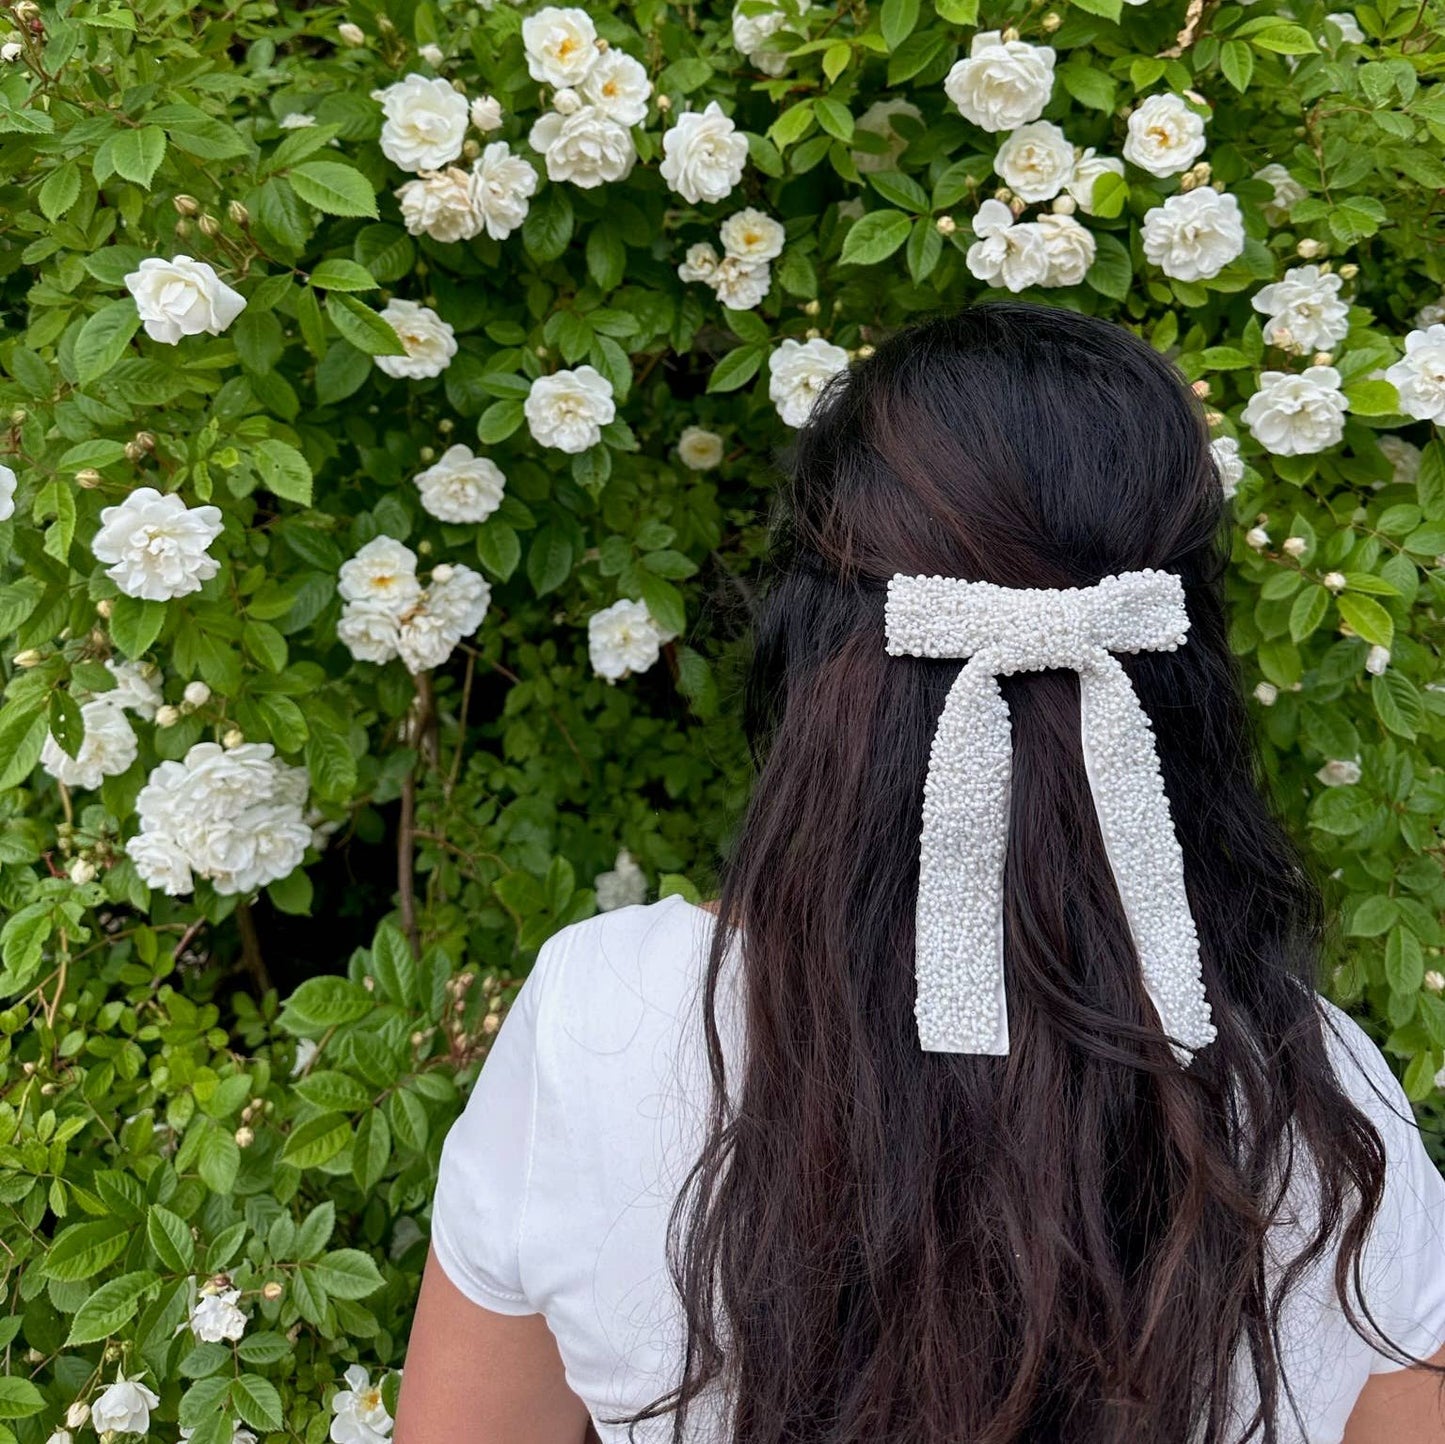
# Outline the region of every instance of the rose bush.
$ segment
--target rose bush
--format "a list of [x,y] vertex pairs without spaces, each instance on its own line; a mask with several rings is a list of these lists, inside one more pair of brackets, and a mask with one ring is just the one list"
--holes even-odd
[[1445,1048],[1445,702],[1438,647],[1445,596],[1444,6],[1379,0],[1345,14],[1311,2],[908,0],[811,8],[802,0],[677,7],[651,0],[567,8],[458,0],[311,6],[8,2],[0,17],[0,413],[7,427],[0,481],[0,1281],[0,1443],[118,1432],[222,1444],[267,1436],[372,1444],[387,1436],[439,1145],[519,977],[551,931],[596,909],[701,886],[746,784],[733,654],[768,509],[770,457],[834,373],[896,323],[980,296],[1015,293],[1122,321],[1174,358],[1211,407],[1221,483],[1234,506],[1233,643],[1257,703],[1271,783],[1333,888],[1332,991],[1372,1026],[1431,1121]]

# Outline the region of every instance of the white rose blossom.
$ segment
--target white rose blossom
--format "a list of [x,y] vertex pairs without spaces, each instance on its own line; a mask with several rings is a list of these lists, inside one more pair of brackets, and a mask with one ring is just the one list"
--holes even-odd
[[1060,128],[1051,122],[1036,121],[1021,127],[1009,134],[997,152],[994,164],[995,171],[1022,201],[1036,203],[1052,200],[1072,179],[1075,163],[1075,150]]
[[761,303],[770,289],[770,268],[766,262],[751,262],[729,255],[721,261],[712,278],[711,283],[722,305],[734,310],[752,309]]
[[685,254],[684,260],[677,268],[678,277],[685,282],[700,282],[713,285],[720,259],[714,247],[709,242],[698,242],[690,246]]
[[1237,199],[1206,186],[1168,197],[1162,205],[1147,212],[1142,229],[1142,246],[1147,259],[1175,279],[1190,281],[1212,278],[1243,253],[1246,238]]
[[965,260],[971,274],[990,285],[1001,285],[1014,292],[1045,283],[1050,271],[1050,257],[1043,230],[1035,223],[1017,223],[1008,205],[991,198],[982,203],[971,224],[977,240],[967,249]]
[[1278,225],[1288,218],[1290,208],[1308,195],[1306,188],[1280,163],[1272,163],[1255,172],[1252,178],[1271,185],[1274,193],[1272,199],[1264,205],[1263,210],[1266,220],[1272,225]]
[[1427,329],[1434,324],[1445,323],[1445,294],[1436,300],[1428,303],[1417,312],[1414,323],[1416,329]]
[[47,735],[40,757],[41,766],[50,775],[67,787],[93,790],[100,786],[105,777],[119,775],[129,768],[138,754],[138,742],[134,731],[120,706],[99,697],[80,706],[84,735],[74,759],[66,753],[52,735]]
[[1391,481],[1398,485],[1412,486],[1417,483],[1423,456],[1421,450],[1403,438],[1392,433],[1386,433],[1376,437],[1376,444],[1392,467]]
[[498,466],[488,458],[475,455],[466,444],[454,444],[448,448],[434,464],[417,474],[414,479],[424,509],[439,520],[455,523],[478,523],[486,520],[500,505],[504,492],[505,478]]
[[1269,317],[1262,332],[1265,343],[1300,353],[1328,350],[1344,339],[1349,329],[1348,304],[1340,298],[1342,280],[1338,274],[1322,271],[1317,264],[1288,269],[1281,280],[1261,288],[1252,299],[1253,308]]
[[529,135],[528,143],[543,156],[549,180],[574,184],[585,189],[625,179],[630,173],[636,160],[636,149],[630,130],[592,105],[583,105],[570,114],[549,112],[536,121]]
[[522,37],[529,73],[534,79],[556,87],[575,86],[585,79],[598,57],[596,28],[591,18],[584,10],[573,7],[545,6],[522,22]]
[[844,349],[816,336],[801,343],[791,338],[783,340],[769,357],[769,395],[784,425],[800,428],[807,420],[819,396],[832,376],[847,369],[849,356]]
[[155,601],[171,600],[196,592],[219,571],[219,563],[208,553],[208,547],[224,530],[221,509],[209,504],[189,509],[177,494],[163,495],[153,487],[140,487],[131,492],[121,503],[102,509],[99,528],[90,544],[94,557],[107,565],[106,574],[126,596]]
[[213,1293],[203,1292],[190,1312],[189,1325],[192,1333],[199,1342],[237,1341],[243,1336],[247,1323],[247,1315],[236,1305],[241,1293],[239,1289],[232,1288]]
[[741,5],[735,5],[731,18],[733,46],[745,55],[754,66],[771,76],[779,76],[785,72],[790,61],[783,48],[798,43],[797,39],[785,37],[776,45],[770,44],[780,31],[802,18],[808,7],[808,0],[774,0],[770,8],[755,14],[744,14]]
[[473,164],[469,184],[472,207],[479,229],[495,240],[504,240],[524,223],[529,207],[529,199],[535,193],[538,182],[537,172],[527,160],[513,154],[505,141],[488,143]]
[[619,49],[610,48],[597,58],[579,87],[580,95],[611,120],[628,127],[639,124],[645,119],[652,86],[643,64]]
[[766,262],[775,259],[781,254],[785,239],[785,230],[781,223],[764,212],[752,207],[747,207],[727,218],[720,227],[719,234],[726,255],[745,261]]
[[1365,44],[1366,37],[1355,16],[1348,12],[1331,12],[1324,18],[1335,25],[1341,33],[1342,41],[1347,44]]
[[387,1444],[394,1422],[384,1405],[380,1383],[372,1384],[366,1370],[360,1365],[355,1364],[348,1367],[343,1375],[347,1388],[337,1391],[331,1402],[333,1417],[328,1435],[334,1444]]
[[697,426],[687,426],[681,434],[678,443],[679,456],[685,466],[692,470],[699,471],[712,469],[722,462],[724,451],[723,440],[716,432]]
[[1041,234],[1048,265],[1042,284],[1048,288],[1081,284],[1096,257],[1096,244],[1093,233],[1069,215],[1047,213],[1039,216],[1034,224]]
[[357,660],[382,664],[398,655],[400,630],[399,615],[393,608],[378,602],[357,601],[346,605],[337,624],[337,637]]
[[975,33],[968,57],[955,62],[944,81],[944,91],[965,119],[989,132],[1013,130],[1038,118],[1052,95],[1056,54],[1050,46],[1035,46],[1019,40],[1003,41],[1001,30]]
[[1183,97],[1173,94],[1155,94],[1144,99],[1129,117],[1127,138],[1123,148],[1123,158],[1157,177],[1168,177],[1187,170],[1205,149],[1204,118],[1188,106]]
[[8,466],[0,464],[0,522],[11,519],[15,512],[14,500],[17,488],[17,474]]
[[1334,759],[1326,762],[1315,774],[1318,780],[1327,786],[1350,786],[1358,783],[1362,776],[1362,769],[1358,760]]
[[[73,1444],[73,1436],[69,1431],[63,1428],[56,1428],[47,1438],[44,1444]],[[4,58],[3,49],[0,49],[0,58]]]
[[469,101],[445,79],[413,73],[391,86],[372,92],[372,97],[381,103],[384,119],[379,144],[384,155],[401,169],[417,172],[435,171],[446,167],[460,156],[470,117]]
[[855,122],[855,131],[863,131],[878,137],[885,142],[886,148],[882,153],[857,149],[850,151],[856,169],[864,173],[896,169],[899,161],[908,144],[907,138],[899,133],[892,123],[897,116],[904,116],[922,124],[923,116],[918,107],[909,101],[896,97],[873,102]]
[[469,111],[469,115],[472,126],[480,133],[487,134],[501,127],[503,120],[503,109],[499,100],[489,94],[471,100]]
[[142,259],[137,270],[124,276],[124,284],[136,301],[138,313],[149,338],[168,345],[178,344],[183,337],[200,334],[221,335],[246,307],[245,299],[221,280],[211,265],[179,254],[168,261],[157,258]]
[[314,115],[306,112],[290,112],[278,121],[279,128],[285,130],[304,129],[314,127],[317,123]]
[[1255,687],[1253,693],[1256,699],[1261,705],[1268,706],[1274,705],[1278,698],[1278,688],[1267,681],[1260,681]]
[[137,1379],[129,1380],[118,1374],[116,1382],[106,1388],[91,1407],[90,1423],[99,1435],[106,1432],[145,1434],[150,1428],[150,1410],[160,1404],[159,1396]]
[[1372,675],[1377,676],[1382,675],[1388,668],[1391,658],[1391,653],[1389,649],[1377,644],[1370,647],[1365,660],[1365,670]]
[[433,377],[444,371],[458,350],[453,327],[430,308],[402,298],[393,298],[380,314],[396,333],[405,349],[404,355],[379,355],[374,358],[376,364],[386,375],[396,378],[419,379]]
[[[163,701],[159,670],[154,664],[125,660],[107,659],[104,665],[116,682],[112,689],[95,694],[93,699],[104,701],[124,711],[131,711],[143,720],[152,721]],[[191,687],[206,685],[202,683],[190,683],[186,690],[189,697]],[[90,700],[89,696],[78,696],[76,700]]]
[[361,547],[355,555],[340,567],[337,590],[345,602],[383,606],[395,616],[401,616],[421,595],[421,585],[416,574],[416,555],[402,543],[382,534]]
[[1401,411],[1413,419],[1445,423],[1445,324],[1437,323],[1426,328],[1411,331],[1405,341],[1405,356],[1386,370],[1385,376],[1397,389]]
[[612,421],[615,415],[612,383],[589,364],[571,370],[563,369],[537,378],[532,384],[524,405],[524,413],[531,435],[539,444],[573,454],[585,451],[601,440],[601,427]]
[[474,237],[481,230],[481,221],[473,204],[470,175],[458,167],[450,166],[404,183],[395,193],[406,230],[413,235],[427,235],[440,242],[450,243]]
[[242,743],[229,748],[207,742],[195,744],[181,761],[164,761],[155,768],[135,801],[141,830],[126,843],[126,851],[144,882],[173,896],[192,891],[196,875],[210,880],[218,894],[246,894],[289,875],[302,861],[312,833],[303,816],[309,784],[307,771],[276,760],[271,744]]
[[659,170],[665,183],[690,203],[714,202],[724,199],[741,180],[748,151],[747,141],[716,101],[710,101],[703,111],[684,111],[663,137],[664,158]]
[[1341,374],[1331,366],[1313,366],[1298,374],[1273,371],[1262,372],[1259,387],[1249,400],[1240,416],[1255,437],[1272,455],[1312,454],[1328,450],[1342,440],[1345,413],[1350,406],[1341,389]]
[[1238,486],[1244,477],[1245,467],[1239,451],[1239,444],[1236,438],[1226,436],[1215,439],[1211,444],[1211,451],[1225,499],[1231,499],[1236,495]]
[[589,617],[588,627],[589,658],[596,672],[611,684],[631,674],[645,671],[659,660],[661,646],[676,635],[660,628],[643,602],[624,598]]
[[627,849],[623,848],[618,853],[612,870],[598,874],[594,881],[594,890],[599,911],[610,911],[626,906],[644,904],[647,894],[647,882],[645,874]]
[[471,636],[478,629],[490,606],[491,586],[481,574],[463,564],[445,564],[434,567],[426,596],[427,610],[459,639]]
[[423,44],[418,51],[419,57],[435,69],[439,69],[444,62],[445,56],[441,47],[435,44]]

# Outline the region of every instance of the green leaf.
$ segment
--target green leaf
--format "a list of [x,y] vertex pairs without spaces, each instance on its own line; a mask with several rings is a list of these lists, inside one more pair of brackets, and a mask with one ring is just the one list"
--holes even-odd
[[1308,585],[1297,594],[1291,608],[1289,620],[1290,638],[1298,644],[1318,629],[1328,609],[1330,594],[1323,585]]
[[574,215],[571,203],[562,186],[550,183],[531,204],[522,228],[524,250],[536,260],[544,262],[554,260],[561,256],[570,242],[574,226]]
[[[1095,178],[1090,197],[1090,204],[1093,214],[1101,219],[1111,219],[1121,215],[1129,197],[1129,185],[1124,177],[1111,171],[1103,171]],[[1104,237],[1104,233],[1095,232],[1096,242]],[[1127,249],[1119,242],[1120,248],[1124,249],[1127,260]]]
[[415,1007],[419,1001],[416,990],[417,980],[416,965],[407,940],[397,928],[389,924],[383,924],[377,931],[372,950],[372,973],[384,999],[408,1007]]
[[1357,415],[1390,415],[1399,413],[1399,400],[1395,385],[1383,379],[1363,379],[1344,387],[1344,394],[1348,401],[1350,411]]
[[37,200],[42,212],[48,220],[56,221],[66,213],[78,198],[81,185],[79,166],[72,160],[51,171],[39,189]]
[[41,1411],[45,1406],[45,1398],[39,1389],[30,1380],[11,1375],[0,1377],[0,1419],[17,1419],[29,1417]]
[[880,29],[889,51],[895,50],[913,31],[917,23],[920,9],[920,0],[884,0],[880,14]]
[[174,1272],[184,1272],[192,1267],[194,1260],[194,1242],[188,1225],[176,1214],[159,1204],[152,1204],[148,1209],[146,1223],[148,1241],[165,1269]]
[[1242,93],[1248,89],[1253,73],[1255,61],[1254,54],[1246,42],[1236,39],[1229,39],[1224,42],[1220,51],[1220,68],[1225,77],[1237,92]]
[[317,289],[350,292],[376,290],[379,284],[365,267],[356,262],[344,259],[334,258],[323,261],[312,270],[308,278],[308,284]]
[[1356,634],[1371,644],[1389,647],[1393,641],[1394,623],[1388,611],[1372,598],[1347,592],[1338,595],[1337,604],[1341,615]]
[[48,733],[47,719],[44,712],[26,711],[12,704],[0,711],[0,792],[10,788],[27,778],[38,760]]
[[846,144],[853,139],[855,122],[847,106],[830,96],[816,98],[814,102],[814,111],[821,126],[829,134]]
[[375,192],[370,181],[354,167],[332,161],[308,161],[291,169],[286,176],[296,193],[303,201],[325,214],[344,217],[377,217]]
[[95,313],[85,322],[76,338],[74,349],[74,361],[78,381],[84,385],[110,372],[125,354],[131,340],[141,324],[134,299],[127,298],[112,302]]
[[846,70],[852,59],[853,47],[845,41],[839,40],[832,43],[824,50],[822,61],[823,74],[831,85]]
[[107,1219],[73,1225],[59,1233],[44,1260],[43,1271],[49,1277],[65,1281],[78,1281],[92,1278],[116,1260],[125,1249],[131,1237],[130,1225],[124,1220]]
[[1408,995],[1419,993],[1424,977],[1424,959],[1420,942],[1409,928],[1398,926],[1392,929],[1386,941],[1385,954],[1385,976],[1392,991]]
[[266,1377],[246,1372],[233,1379],[230,1385],[230,1397],[232,1405],[242,1421],[253,1429],[268,1432],[280,1431],[284,1425],[281,1400],[275,1385]]
[[521,550],[520,541],[514,528],[492,518],[477,532],[476,547],[478,559],[488,572],[499,581],[506,581],[514,572],[520,560]]
[[1095,232],[1096,252],[1095,259],[1085,277],[1086,284],[1095,291],[1112,299],[1121,300],[1128,296],[1133,277],[1132,264],[1127,247],[1114,235],[1104,232]]
[[[1250,43],[1258,49],[1284,55],[1296,55],[1317,53],[1317,47],[1313,37],[1302,26],[1268,19],[1263,27],[1249,35]],[[1239,34],[1243,35],[1251,28],[1247,25],[1240,28]]]
[[1432,521],[1445,520],[1445,443],[1436,437],[1423,450],[1417,483],[1417,498],[1425,517]]
[[503,441],[514,433],[521,425],[525,417],[524,402],[519,399],[504,399],[493,402],[485,409],[479,419],[477,429],[479,441],[490,445]]
[[935,7],[940,18],[952,24],[971,27],[978,23],[979,0],[935,0]]
[[276,496],[306,506],[311,505],[313,476],[310,466],[301,452],[290,444],[274,438],[266,438],[256,443],[253,453],[253,461],[264,486]]
[[57,689],[51,693],[48,711],[48,724],[50,733],[65,754],[72,758],[76,757],[84,737],[84,723],[80,707],[64,689]]
[[66,1348],[102,1341],[118,1331],[136,1314],[141,1298],[160,1280],[150,1270],[126,1274],[102,1284],[83,1302],[73,1318],[65,1343]]
[[354,1300],[365,1298],[382,1286],[383,1279],[372,1256],[355,1248],[345,1248],[328,1252],[320,1259],[306,1267],[329,1296],[336,1298]]
[[767,348],[759,345],[745,345],[726,353],[714,366],[707,383],[707,391],[711,393],[732,391],[738,389],[753,379],[767,353]]
[[842,262],[862,265],[873,264],[886,258],[906,242],[911,226],[910,216],[894,209],[881,209],[866,214],[854,223],[846,235],[840,258]]
[[279,1020],[284,1028],[293,1033],[316,1033],[366,1017],[375,1007],[371,995],[360,985],[346,978],[328,976],[307,979],[295,989],[284,1005]]
[[369,1193],[382,1178],[391,1155],[392,1145],[390,1128],[383,1110],[372,1109],[362,1115],[357,1124],[352,1154],[353,1176],[363,1193]]
[[1122,0],[1072,0],[1073,8],[1117,22],[1120,18],[1122,10]]
[[186,102],[176,102],[152,110],[147,116],[148,122],[163,128],[178,148],[203,160],[222,160],[247,154],[251,147],[235,126],[227,124]]
[[347,1119],[340,1114],[328,1113],[311,1119],[294,1128],[281,1152],[281,1161],[301,1169],[316,1168],[328,1162],[342,1152],[351,1140],[351,1128]]
[[1352,914],[1347,931],[1348,936],[1369,937],[1382,935],[1395,925],[1399,915],[1399,909],[1394,899],[1380,895],[1374,895],[1363,900]]
[[166,135],[159,126],[146,125],[136,129],[125,130],[115,137],[111,150],[111,161],[117,174],[148,189],[166,153]]
[[337,291],[329,291],[326,298],[326,312],[343,339],[358,350],[371,356],[406,355],[406,349],[390,324],[378,314],[348,294]]
[[1058,73],[1068,93],[1082,104],[1092,109],[1111,112],[1115,107],[1117,91],[1116,85],[1106,72],[1089,65],[1071,63],[1062,67]]
[[1390,670],[1371,679],[1371,694],[1376,712],[1384,726],[1397,735],[1409,739],[1414,739],[1424,720],[1424,707],[1418,691],[1410,680],[1396,671]]
[[138,659],[151,647],[159,635],[166,617],[166,603],[134,598],[122,595],[113,598],[109,626],[112,640],[128,658]]
[[322,800],[337,802],[349,801],[356,788],[358,776],[356,762],[347,738],[317,725],[313,717],[310,733],[306,741],[305,760],[313,788]]
[[540,528],[533,536],[528,551],[526,572],[537,596],[545,595],[560,586],[571,573],[574,559],[574,550],[571,536],[564,530],[549,523]]

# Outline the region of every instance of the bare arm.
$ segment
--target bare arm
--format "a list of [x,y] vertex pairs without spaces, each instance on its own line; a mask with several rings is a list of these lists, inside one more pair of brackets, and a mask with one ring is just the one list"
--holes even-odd
[[568,1386],[554,1337],[541,1314],[518,1316],[498,1314],[473,1303],[448,1280],[433,1254],[429,1253],[403,1371],[395,1434],[396,1444],[583,1444],[596,1439],[586,1409]]
[[[1445,1396],[1441,1393],[1442,1377],[1419,1367],[1372,1375],[1362,1391],[1350,1416],[1341,1444],[1445,1444]],[[1429,1360],[1434,1365],[1445,1366],[1445,1348]]]

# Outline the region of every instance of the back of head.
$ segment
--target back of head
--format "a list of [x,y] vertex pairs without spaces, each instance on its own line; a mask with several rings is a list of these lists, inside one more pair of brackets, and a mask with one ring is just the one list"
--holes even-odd
[[[686,1379],[660,1407],[683,1439],[688,1407],[709,1387],[728,1391],[735,1440],[755,1444],[1089,1444],[1224,1441],[1232,1369],[1255,1371],[1263,1440],[1288,1406],[1278,1373],[1277,1305],[1303,1268],[1333,1250],[1341,1297],[1384,1186],[1379,1136],[1341,1091],[1328,1065],[1312,983],[1321,931],[1318,896],[1264,801],[1227,638],[1221,590],[1222,495],[1197,401],[1168,363],[1126,330],[1058,309],[989,303],[900,332],[834,382],[797,438],[777,530],[772,577],[757,623],[747,711],[760,775],[722,875],[722,915],[737,924],[747,1044],[740,1077],[728,1077],[715,1030],[710,1037],[716,1110],[706,1147],[674,1216],[674,1272],[689,1318]],[[920,813],[931,738],[960,661],[889,656],[884,649],[885,583],[897,572],[987,581],[1013,588],[1069,588],[1145,567],[1181,577],[1190,621],[1186,646],[1121,658],[1155,732],[1218,1038],[1184,1070],[1175,1061],[1149,1002],[1098,825],[1080,748],[1078,675],[1059,669],[1000,678],[1014,733],[1003,907],[1010,1050],[1004,1057],[921,1052],[913,1009]],[[1292,1269],[1266,1271],[1263,1245],[1293,1161],[1318,1176],[1318,1227]],[[731,930],[718,928],[708,974],[715,989]]]

